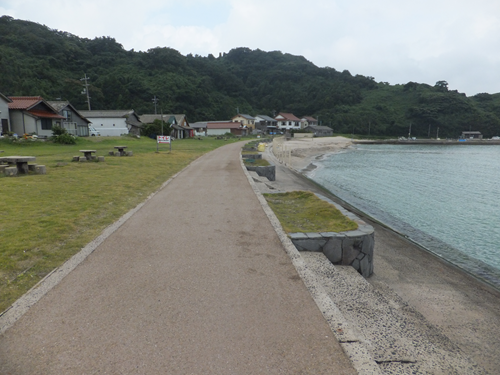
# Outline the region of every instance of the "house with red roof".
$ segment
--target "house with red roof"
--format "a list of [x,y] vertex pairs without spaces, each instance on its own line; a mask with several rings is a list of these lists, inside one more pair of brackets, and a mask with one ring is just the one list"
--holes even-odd
[[26,96],[24,97],[8,97],[11,101],[8,105],[9,108],[11,124],[10,123],[11,131],[19,135],[36,133],[39,136],[52,136],[52,127],[56,125],[61,126],[62,122],[65,118],[57,113],[57,111],[52,107],[40,96]]
[[284,113],[280,112],[275,118],[276,119],[278,128],[282,130],[290,129],[291,130],[297,130],[301,129],[301,120],[294,115],[290,113]]

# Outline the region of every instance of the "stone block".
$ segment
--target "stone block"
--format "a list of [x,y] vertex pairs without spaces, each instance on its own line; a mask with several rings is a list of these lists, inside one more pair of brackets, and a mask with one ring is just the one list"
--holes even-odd
[[38,174],[46,174],[46,166],[44,165],[36,165],[35,168],[35,173]]
[[322,252],[322,248],[320,242],[315,240],[305,239],[307,240],[292,240],[293,244],[296,246],[299,251],[301,251]]
[[109,156],[115,156],[115,155],[114,151],[109,151],[108,155],[109,153]]
[[361,243],[360,239],[355,239],[347,237],[346,237],[342,245],[343,249],[343,254],[342,265],[351,265],[353,262],[357,257],[361,251],[360,247]]
[[17,167],[9,167],[5,168],[4,172],[6,176],[16,176],[18,172],[18,171]]
[[6,168],[9,166],[6,164],[2,165],[0,165],[0,173],[4,173]]
[[323,235],[322,237],[319,233],[306,233],[307,237],[310,239],[316,240],[320,240],[323,239]]
[[28,164],[28,170],[31,172],[35,172],[36,165],[34,164]]
[[335,237],[331,237],[328,241],[323,248],[323,252],[326,257],[331,263],[336,264],[340,263],[342,260],[342,243],[343,237],[339,236]]
[[372,258],[374,253],[374,245],[375,241],[374,237],[374,233],[372,233],[372,234],[364,236],[361,251]]
[[79,158],[79,162],[87,162],[87,160],[85,156],[80,156]]
[[303,233],[293,233],[289,234],[290,239],[294,240],[303,239],[307,239],[307,235]]
[[91,160],[96,160],[97,158],[97,156],[93,155],[91,156]]
[[360,272],[362,276],[366,278],[370,276],[373,272],[373,261],[371,261],[369,256],[365,256],[364,258],[359,261],[359,267],[358,271]]
[[104,156],[99,156],[98,159],[99,162],[104,162],[105,160]]
[[131,151],[127,151],[126,154],[126,156],[133,156],[133,152]]
[[73,156],[72,159],[73,162],[78,162],[80,160],[80,156]]

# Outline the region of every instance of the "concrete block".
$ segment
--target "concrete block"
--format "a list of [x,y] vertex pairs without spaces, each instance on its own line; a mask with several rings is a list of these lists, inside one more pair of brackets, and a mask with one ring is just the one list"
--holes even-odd
[[9,167],[5,168],[4,172],[6,176],[16,176],[18,174],[18,170],[17,167]]
[[93,155],[91,157],[92,160],[96,160],[97,158],[97,156]]
[[36,165],[34,164],[28,164],[28,170],[31,172],[35,172],[35,169]]
[[2,165],[0,165],[0,173],[5,173],[5,169],[9,166],[6,164]]
[[36,165],[35,168],[35,173],[38,174],[46,174],[46,166],[44,165]]
[[72,159],[73,162],[78,162],[80,160],[80,156],[73,156]]
[[104,162],[105,160],[104,156],[99,156],[98,159],[99,162]]
[[79,158],[79,162],[87,162],[87,160],[85,156],[80,156]]
[[133,156],[133,152],[131,151],[127,151],[126,154],[126,156]]
[[108,155],[109,153],[109,156],[115,156],[115,155],[114,151],[109,151]]
[[306,239],[308,238],[306,234],[302,233],[292,233],[290,234],[289,235],[290,239],[295,240],[302,239]]

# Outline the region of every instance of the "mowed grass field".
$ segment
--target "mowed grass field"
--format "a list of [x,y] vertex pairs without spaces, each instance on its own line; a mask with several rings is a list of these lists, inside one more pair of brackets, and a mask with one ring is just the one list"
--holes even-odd
[[[47,175],[28,174],[15,177],[0,176],[0,313],[8,308],[12,303],[54,269],[63,263],[101,233],[103,229],[144,200],[167,180],[201,155],[235,140],[217,140],[212,138],[177,140],[172,143],[172,153],[168,144],[159,145],[158,154],[155,140],[143,137],[139,139],[131,137],[91,137],[78,139],[77,145],[60,145],[47,142],[25,142],[21,144],[12,144],[5,140],[0,140],[0,157],[18,155],[36,157],[36,164],[46,165]],[[96,155],[105,157],[105,162],[71,162],[73,156],[82,156],[81,149],[97,150]],[[133,153],[133,157],[114,157],[107,154],[118,145],[126,145]]]

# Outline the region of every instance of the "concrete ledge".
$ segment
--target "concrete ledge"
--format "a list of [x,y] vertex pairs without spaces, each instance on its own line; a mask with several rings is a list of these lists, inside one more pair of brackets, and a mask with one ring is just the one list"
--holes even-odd
[[374,229],[356,216],[342,207],[325,197],[318,194],[315,194],[321,199],[333,205],[343,214],[358,224],[358,229],[346,232],[296,233],[289,234],[290,239],[298,251],[322,252],[333,264],[344,265],[350,265],[365,277],[369,277],[373,273],[374,235]]
[[276,170],[274,165],[271,165],[267,166],[246,166],[247,171],[254,171],[260,176],[265,177],[270,181],[275,181],[276,179]]

